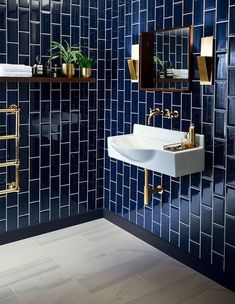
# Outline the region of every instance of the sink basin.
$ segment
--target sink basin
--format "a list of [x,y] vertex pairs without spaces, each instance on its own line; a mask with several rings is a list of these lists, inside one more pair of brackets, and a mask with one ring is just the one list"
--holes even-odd
[[126,157],[131,160],[136,161],[142,162],[147,161],[153,158],[156,152],[157,143],[148,138],[146,138],[142,136],[138,136],[131,134],[130,135],[116,136],[112,138],[111,143],[112,147],[122,155]]
[[196,135],[196,142],[198,146],[191,149],[174,152],[163,150],[164,145],[179,143],[183,140],[185,140],[186,133],[178,131],[174,131],[165,129],[135,124],[132,134],[114,136],[108,137],[108,155],[113,158],[147,169],[175,177],[177,177],[202,171],[204,170],[204,135]]

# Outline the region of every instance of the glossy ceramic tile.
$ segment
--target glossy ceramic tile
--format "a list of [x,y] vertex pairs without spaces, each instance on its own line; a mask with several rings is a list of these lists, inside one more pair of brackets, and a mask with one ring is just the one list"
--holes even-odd
[[[123,47],[120,41],[116,39],[116,30],[121,32],[122,26],[117,23],[123,19],[123,7],[118,10],[120,17],[116,13],[116,4],[110,2],[107,6],[113,12],[113,22],[107,22],[107,31],[115,32],[112,40],[106,44],[107,59],[106,72],[108,76],[117,65],[121,71],[130,55],[131,41],[137,41],[136,25],[139,25],[138,34],[151,28],[156,29],[170,28],[177,25],[193,24],[193,56],[200,54],[201,37],[211,35],[215,37],[215,82],[213,86],[200,86],[197,71],[193,74],[192,93],[176,94],[178,93],[139,92],[138,84],[130,83],[129,74],[125,71],[125,80],[113,74],[112,80],[106,79],[106,136],[128,133],[132,132],[132,125],[138,119],[139,123],[145,124],[145,117],[151,107],[179,107],[180,113],[180,119],[176,121],[165,121],[158,117],[153,122],[154,126],[187,131],[190,121],[196,124],[197,132],[205,134],[205,144],[206,148],[204,172],[191,176],[168,180],[154,171],[151,186],[162,184],[167,191],[163,196],[155,196],[147,210],[143,206],[143,171],[139,169],[137,176],[138,184],[137,189],[134,182],[125,184],[123,180],[127,173],[119,172],[115,166],[114,161],[105,156],[105,170],[107,179],[111,176],[113,183],[105,183],[105,206],[119,215],[131,221],[166,240],[185,251],[209,264],[213,263],[213,267],[220,272],[226,263],[226,256],[231,256],[231,250],[227,249],[222,253],[222,246],[226,241],[223,237],[221,243],[215,243],[215,238],[220,238],[226,231],[225,215],[234,216],[232,201],[233,190],[235,183],[233,155],[235,155],[234,140],[234,61],[235,44],[233,35],[234,31],[234,3],[213,0],[177,1],[156,1],[155,8],[152,12],[152,1],[135,1],[131,3],[124,3],[125,26],[124,47],[126,52],[122,56]],[[131,10],[135,15],[134,23],[128,16]],[[137,177],[128,172],[128,177],[134,181]],[[152,22],[155,13],[157,18]],[[145,19],[147,23],[144,27]]]
[[[12,83],[1,87],[0,103],[3,108],[11,104],[18,103],[21,109],[20,141],[21,183],[21,193],[17,196],[7,196],[7,205],[1,205],[1,232],[7,231],[47,222],[51,220],[78,214],[82,209],[78,208],[79,200],[86,204],[86,210],[92,210],[102,207],[103,192],[97,189],[103,188],[103,177],[98,170],[98,162],[103,161],[103,149],[98,147],[103,146],[103,141],[104,119],[104,108],[103,103],[104,97],[98,96],[96,83],[90,87],[86,84],[82,85],[58,84],[16,84]],[[0,48],[0,62],[34,64],[37,54],[45,64],[48,59],[50,46],[52,40],[62,41],[66,40],[73,45],[81,44],[94,48],[92,55],[99,65],[97,49],[98,45],[98,38],[100,43],[105,41],[97,33],[98,15],[97,2],[91,10],[86,1],[80,7],[80,1],[41,1],[35,0],[27,1],[22,0],[18,1],[0,1],[0,38],[2,42]],[[83,24],[89,20],[92,15],[92,21],[89,32],[82,30]],[[88,183],[88,179],[91,175],[95,177],[99,176],[97,182],[89,183],[89,187],[85,187]],[[8,145],[3,151],[11,157],[12,150]],[[104,76],[99,82],[100,92],[104,82]],[[5,121],[1,118],[0,127],[5,126]],[[11,129],[7,132],[12,132],[13,124],[9,122]],[[98,135],[97,125],[101,126]],[[30,204],[25,208],[27,199]],[[93,71],[94,77],[96,73],[95,66]],[[88,154],[90,165],[88,169]],[[78,35],[82,31],[82,37]],[[6,175],[0,177],[6,179]],[[85,132],[83,127],[85,123]]]

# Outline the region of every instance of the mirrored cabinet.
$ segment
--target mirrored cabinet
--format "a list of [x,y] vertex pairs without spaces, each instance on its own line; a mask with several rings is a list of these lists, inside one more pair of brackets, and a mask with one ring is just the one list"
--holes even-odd
[[192,39],[193,39],[192,28],[191,26],[187,27],[180,27],[172,29],[154,31],[152,32],[144,32],[141,34],[140,51],[140,86],[142,90],[151,91],[159,91],[186,92],[191,90],[191,82],[192,78],[191,73]]

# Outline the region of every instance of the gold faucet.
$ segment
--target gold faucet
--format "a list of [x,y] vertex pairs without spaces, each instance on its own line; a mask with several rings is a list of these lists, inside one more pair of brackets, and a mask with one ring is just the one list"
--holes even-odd
[[173,152],[175,152],[179,151],[193,148],[197,147],[196,138],[195,128],[194,124],[191,123],[189,127],[188,134],[187,132],[186,140],[181,142],[182,143],[170,144],[163,146],[163,149],[166,150]]
[[165,109],[163,115],[165,117],[169,119],[174,118],[178,118],[179,116],[179,112],[177,110],[171,111],[169,109]]
[[151,120],[153,116],[162,115],[163,113],[163,111],[162,111],[158,108],[151,109],[150,107],[150,112],[148,116],[148,125],[152,124],[151,123]]
[[169,119],[174,118],[178,118],[179,116],[179,112],[177,110],[171,111],[169,109],[161,110],[158,108],[151,109],[150,107],[150,113],[148,115],[148,125],[152,124],[151,123],[151,120],[153,116],[157,116],[160,115]]

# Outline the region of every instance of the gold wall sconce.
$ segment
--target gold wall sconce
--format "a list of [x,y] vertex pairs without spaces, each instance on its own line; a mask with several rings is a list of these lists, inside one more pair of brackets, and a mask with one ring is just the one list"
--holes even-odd
[[133,45],[132,46],[132,51],[131,58],[132,59],[128,60],[128,66],[130,74],[131,81],[134,82],[138,82],[139,78],[139,44],[135,44]]
[[214,45],[214,41],[213,36],[209,37],[205,37],[201,38],[201,55],[197,57],[198,69],[199,67],[200,83],[202,85],[212,85],[213,83],[214,58],[213,57]]

